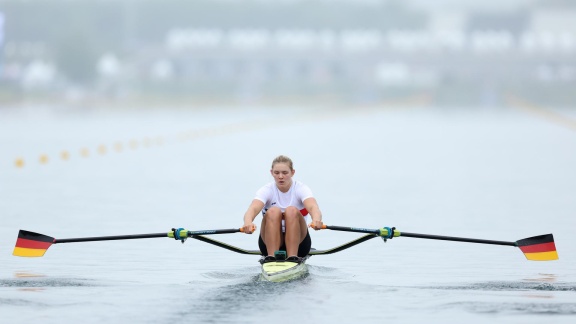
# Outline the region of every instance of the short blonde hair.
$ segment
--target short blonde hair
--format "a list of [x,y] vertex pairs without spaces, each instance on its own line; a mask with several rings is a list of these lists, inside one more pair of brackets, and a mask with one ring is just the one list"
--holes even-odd
[[293,164],[292,160],[288,157],[284,155],[278,155],[272,162],[272,169],[276,163],[286,163],[289,167],[292,172],[293,170]]

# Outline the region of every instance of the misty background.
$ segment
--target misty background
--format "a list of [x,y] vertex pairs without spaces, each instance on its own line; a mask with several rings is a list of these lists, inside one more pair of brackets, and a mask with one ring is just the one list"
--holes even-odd
[[534,103],[573,108],[576,97],[576,2],[565,0],[466,1],[290,0],[275,1],[255,0],[74,0],[0,0],[0,107],[41,103],[82,105],[121,104],[143,105],[166,104],[210,104],[377,103],[400,98],[416,98],[428,105],[449,106],[504,106],[511,100],[521,99]]

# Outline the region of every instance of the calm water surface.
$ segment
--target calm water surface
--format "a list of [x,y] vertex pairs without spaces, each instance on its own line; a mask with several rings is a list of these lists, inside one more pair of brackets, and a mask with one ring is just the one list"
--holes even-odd
[[[39,107],[19,111],[0,109],[0,311],[2,323],[23,323],[40,320],[44,323],[160,322],[227,323],[399,322],[468,323],[573,323],[576,319],[576,132],[520,111],[501,109],[378,108],[347,110],[257,108],[186,111],[74,112]],[[517,248],[397,237],[385,243],[377,238],[336,254],[310,258],[308,277],[286,283],[274,284],[259,280],[258,257],[241,255],[198,241],[179,242],[163,238],[122,241],[60,244],[52,246],[43,258],[18,258],[11,255],[19,228],[60,238],[164,232],[178,226],[193,230],[241,227],[243,214],[258,187],[271,180],[268,172],[272,158],[283,153],[295,159],[296,178],[308,184],[315,193],[327,224],[372,228],[395,225],[400,231],[512,241],[539,234],[554,233],[561,260],[553,262],[529,262]],[[361,234],[321,231],[311,233],[315,248],[329,248],[356,238]],[[256,248],[256,235],[230,234],[213,238],[248,249]],[[14,167],[17,158],[24,162],[22,168]],[[68,161],[61,158],[62,150],[68,152]],[[45,164],[38,162],[41,155],[46,154]]]

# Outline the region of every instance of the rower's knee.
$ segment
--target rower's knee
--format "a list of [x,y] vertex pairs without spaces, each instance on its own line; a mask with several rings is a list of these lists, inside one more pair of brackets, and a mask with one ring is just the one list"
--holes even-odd
[[268,222],[278,222],[282,220],[282,212],[280,208],[276,207],[272,207],[266,211],[265,218],[266,218]]
[[298,220],[301,216],[300,212],[296,207],[292,206],[285,208],[284,217],[284,219],[287,221]]

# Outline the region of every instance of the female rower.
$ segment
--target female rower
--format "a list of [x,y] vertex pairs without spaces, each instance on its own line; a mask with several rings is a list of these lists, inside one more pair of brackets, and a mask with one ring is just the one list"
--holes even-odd
[[250,235],[254,228],[253,221],[261,210],[263,215],[259,240],[259,248],[264,258],[263,262],[271,262],[276,261],[274,254],[276,250],[285,250],[288,257],[286,261],[299,262],[308,254],[311,248],[311,240],[308,230],[307,223],[311,215],[312,221],[310,226],[316,230],[322,229],[322,214],[314,197],[309,187],[301,182],[291,179],[295,173],[292,161],[289,157],[281,155],[273,159],[271,171],[274,181],[262,187],[258,190],[254,199],[244,215],[244,222],[243,231]]

